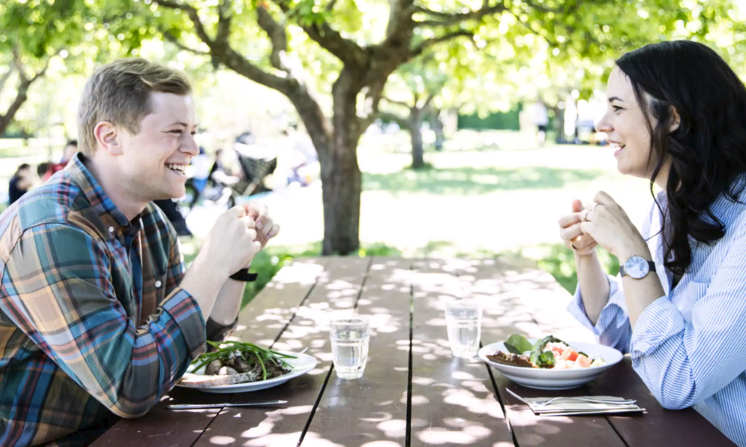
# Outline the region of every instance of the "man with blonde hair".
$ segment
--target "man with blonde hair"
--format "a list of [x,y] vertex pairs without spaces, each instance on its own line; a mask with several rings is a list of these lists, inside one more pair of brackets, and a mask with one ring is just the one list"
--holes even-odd
[[144,415],[181,377],[192,359],[204,351],[206,338],[218,340],[234,327],[251,260],[280,229],[259,205],[232,208],[219,217],[188,272],[185,268],[173,228],[151,201],[184,195],[185,169],[199,150],[193,139],[197,126],[190,85],[184,74],[139,58],[116,61],[97,70],[85,86],[79,109],[79,153],[43,186],[26,195],[0,215],[0,445],[37,445],[54,441],[59,445],[89,444],[119,417],[132,418]]

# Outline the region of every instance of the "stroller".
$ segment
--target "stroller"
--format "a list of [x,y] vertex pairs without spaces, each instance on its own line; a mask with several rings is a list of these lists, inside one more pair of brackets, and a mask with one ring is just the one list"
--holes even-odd
[[278,154],[276,150],[261,146],[236,143],[234,148],[241,170],[240,180],[236,183],[230,186],[235,196],[250,196],[271,190],[264,186],[263,182],[266,177],[274,172],[277,166],[277,158]]

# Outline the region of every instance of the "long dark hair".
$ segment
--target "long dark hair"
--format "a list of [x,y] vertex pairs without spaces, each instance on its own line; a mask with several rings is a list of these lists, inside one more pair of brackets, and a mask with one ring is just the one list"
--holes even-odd
[[[744,189],[744,183],[735,181],[739,174],[746,172],[746,88],[726,62],[713,50],[702,44],[689,41],[672,41],[648,45],[623,55],[615,64],[630,78],[638,102],[645,116],[651,136],[651,153],[648,161],[651,172],[651,194],[654,181],[669,157],[672,163],[666,185],[667,213],[663,213],[661,236],[664,246],[664,264],[674,273],[683,275],[691,263],[692,255],[688,237],[702,243],[712,244],[724,236],[726,229],[722,221],[714,215],[711,208],[716,199],[723,195],[736,203]],[[680,123],[676,130],[670,131],[674,116],[671,111],[672,107],[678,112]],[[653,126],[651,115],[658,122]]]

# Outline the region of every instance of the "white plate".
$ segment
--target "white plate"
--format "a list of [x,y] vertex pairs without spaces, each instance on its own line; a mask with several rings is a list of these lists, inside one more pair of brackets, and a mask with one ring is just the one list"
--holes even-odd
[[[593,359],[601,358],[605,361],[605,365],[585,368],[560,370],[520,367],[501,364],[488,360],[487,355],[492,355],[498,350],[509,353],[502,342],[493,343],[483,347],[479,350],[478,355],[481,359],[499,371],[508,378],[525,387],[548,390],[559,390],[575,388],[593,380],[617,363],[622,360],[623,356],[618,350],[602,345],[567,341],[572,349],[586,353]],[[528,339],[533,344],[537,339]]]
[[194,389],[210,393],[224,394],[256,391],[277,386],[282,384],[291,379],[304,374],[316,367],[317,363],[317,359],[311,355],[281,351],[276,351],[281,353],[296,356],[296,358],[287,358],[283,360],[293,367],[292,371],[284,375],[272,379],[229,385],[198,387],[187,386],[176,384],[180,387]]

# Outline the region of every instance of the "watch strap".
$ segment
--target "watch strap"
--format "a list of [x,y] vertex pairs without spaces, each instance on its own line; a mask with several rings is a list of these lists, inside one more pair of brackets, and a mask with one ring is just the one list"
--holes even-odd
[[[649,266],[649,271],[648,273],[652,272],[656,270],[656,265],[654,261],[647,261],[647,262]],[[619,272],[621,277],[627,276],[627,274],[623,263],[621,266],[620,264]]]
[[231,275],[230,274],[230,278],[237,281],[250,282],[254,282],[258,278],[258,274],[254,273],[250,273],[248,268],[242,269]]

